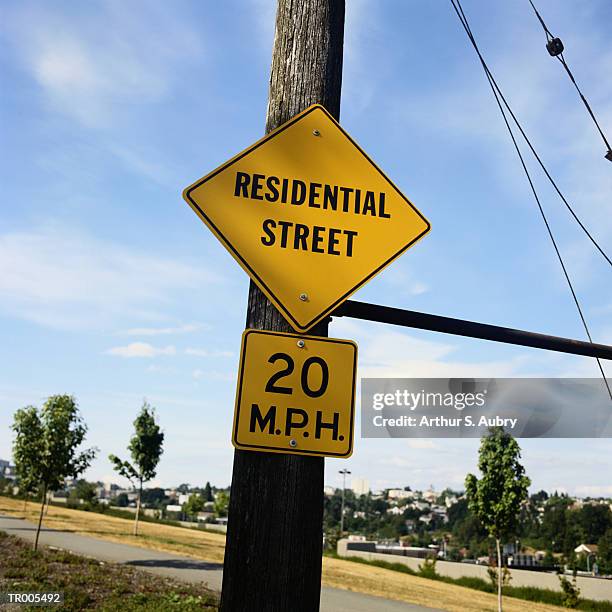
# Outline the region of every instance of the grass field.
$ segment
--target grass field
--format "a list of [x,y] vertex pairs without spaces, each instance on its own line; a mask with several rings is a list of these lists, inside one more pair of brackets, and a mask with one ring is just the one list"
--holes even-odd
[[[138,611],[163,612],[167,610],[215,612],[217,608],[217,595],[201,586],[184,584],[121,565],[103,563],[61,551],[42,548],[36,552],[31,549],[31,545],[19,539],[0,532],[0,547],[2,551],[0,562],[0,592],[63,592],[65,601],[61,608],[64,612],[75,612],[86,610],[134,612]],[[24,610],[22,606],[15,605],[14,610]],[[35,611],[40,608],[29,607]]]
[[[340,559],[324,557],[323,562],[323,585],[439,608],[453,612],[474,612],[496,610],[496,599],[494,595],[467,588],[400,573],[388,569],[360,564]],[[131,535],[132,521],[100,514],[51,506],[43,522],[46,527],[139,546],[151,549],[176,553],[207,561],[222,562],[225,540],[223,535],[191,529],[152,523],[141,523],[139,537]],[[34,523],[38,517],[39,505],[30,503],[24,513],[22,501],[0,496],[0,513],[22,517]],[[508,612],[532,612],[560,611],[560,607],[505,597],[504,609]]]

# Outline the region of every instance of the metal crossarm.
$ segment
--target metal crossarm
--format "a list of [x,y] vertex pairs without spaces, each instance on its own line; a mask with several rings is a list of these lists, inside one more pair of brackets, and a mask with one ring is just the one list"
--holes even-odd
[[333,316],[341,316],[445,333],[554,351],[612,360],[612,346],[582,341],[476,322],[374,304],[348,300],[333,312]]

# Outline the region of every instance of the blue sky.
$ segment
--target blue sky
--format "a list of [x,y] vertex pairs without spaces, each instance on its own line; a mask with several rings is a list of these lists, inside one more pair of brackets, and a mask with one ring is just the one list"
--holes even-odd
[[[90,428],[89,442],[102,449],[87,478],[114,479],[107,454],[124,454],[134,418],[144,396],[156,406],[167,437],[158,483],[229,484],[233,452],[230,437],[239,343],[245,317],[248,278],[181,199],[182,189],[263,135],[275,7],[265,0],[213,2],[3,1],[0,30],[1,107],[0,324],[0,457],[10,455],[10,416],[20,405],[39,404],[51,393],[74,393]],[[584,334],[552,249],[475,56],[448,2],[348,0],[341,123],[430,220],[432,233],[357,294],[357,299],[582,339]],[[546,54],[544,35],[527,2],[465,2],[465,9],[491,67],[517,113],[579,215],[609,253],[612,248],[612,170],[592,124],[560,66]],[[598,376],[593,360],[540,351],[339,319],[330,327],[330,335],[354,339],[360,346],[360,375],[429,376]],[[476,440],[358,440],[350,461],[326,461],[326,483],[339,485],[338,468],[347,467],[374,486],[461,487],[466,471],[475,469]],[[541,0],[538,5],[550,28],[564,39],[566,56],[605,129],[612,130],[612,56],[606,24],[612,20],[612,6],[607,0],[563,3]],[[575,494],[612,494],[612,440],[523,440],[524,459],[535,488],[564,489]],[[612,343],[612,286],[609,268],[576,227],[548,185],[538,176],[537,182],[597,342]]]

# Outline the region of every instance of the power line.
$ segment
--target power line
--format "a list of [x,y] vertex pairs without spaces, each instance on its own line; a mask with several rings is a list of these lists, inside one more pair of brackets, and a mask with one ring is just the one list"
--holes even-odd
[[588,112],[604,142],[606,146],[607,150],[605,158],[612,162],[612,149],[592,110],[590,105],[582,92],[563,55],[564,46],[560,38],[556,37],[551,33],[534,4],[532,0],[529,0],[535,14],[543,28],[547,38],[547,42],[546,47],[550,55],[557,58],[561,63],[578,93]]
[[[467,35],[479,58],[500,111],[528,181],[539,211],[569,287],[573,299],[589,341],[593,343],[590,331],[566,267],[536,189],[513,131],[504,109],[504,104],[527,141],[527,138],[517,121],[482,55],[470,28],[469,23],[459,0],[450,0],[453,7]],[[597,363],[610,398],[612,401],[612,392],[599,358],[596,358]]]
[[[488,67],[484,61],[474,40],[472,42],[478,54],[486,74],[490,81],[492,80],[500,97],[518,129],[547,178],[566,207],[585,234],[611,267],[612,267],[612,260],[598,243],[575,212],[551,175],[524,130],[503,94],[491,74]],[[466,19],[464,27],[469,36],[473,38]],[[461,16],[455,6],[455,9],[462,23],[466,15]],[[493,89],[493,84],[490,84]]]

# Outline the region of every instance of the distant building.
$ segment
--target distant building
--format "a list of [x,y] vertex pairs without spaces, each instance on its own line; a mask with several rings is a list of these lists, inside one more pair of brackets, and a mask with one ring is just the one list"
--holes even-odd
[[16,480],[16,473],[15,466],[13,465],[7,460],[0,459],[0,476],[9,480]]
[[362,495],[366,495],[370,492],[370,488],[369,481],[363,478],[353,478],[351,482],[351,488],[356,496]]
[[533,567],[538,566],[538,562],[535,555],[527,554],[523,554],[519,553],[507,557],[507,565],[511,567]]
[[333,496],[335,492],[335,488],[331,486],[324,486],[324,495],[329,497]]
[[598,553],[598,545],[594,544],[581,544],[575,548],[574,551],[576,554],[589,555]]
[[453,505],[458,502],[458,497],[454,495],[450,495],[445,498],[445,504],[447,508],[449,508]]
[[427,501],[431,503],[435,502],[439,495],[433,490],[433,487],[429,487],[431,488],[429,489],[423,493],[423,498]]
[[396,499],[396,500],[413,498],[414,493],[411,491],[407,491],[403,489],[388,489],[387,495],[389,499]]

